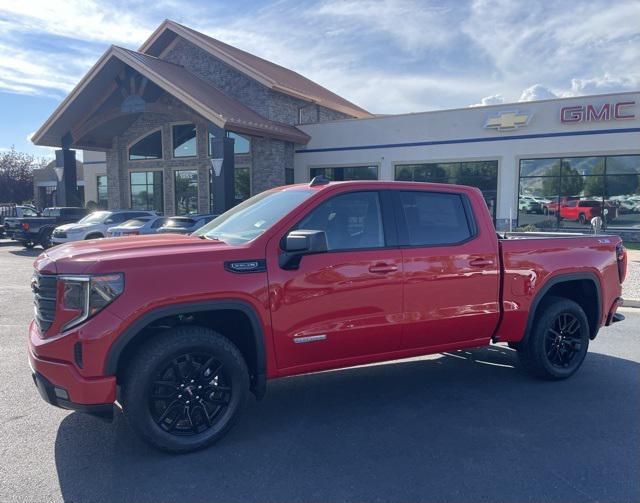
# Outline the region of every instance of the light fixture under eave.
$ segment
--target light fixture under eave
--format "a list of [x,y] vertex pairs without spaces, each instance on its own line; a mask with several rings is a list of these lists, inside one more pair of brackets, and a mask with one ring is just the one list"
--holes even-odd
[[221,175],[223,160],[222,158],[212,158],[211,161],[211,165],[215,175],[217,177]]

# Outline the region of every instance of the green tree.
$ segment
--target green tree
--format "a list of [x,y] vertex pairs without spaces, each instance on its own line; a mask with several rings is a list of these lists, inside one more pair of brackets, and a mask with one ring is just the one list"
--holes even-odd
[[33,170],[41,168],[46,165],[46,160],[37,158],[33,155],[16,151],[12,146],[11,150],[0,152],[0,202],[19,203],[29,201],[33,199]]

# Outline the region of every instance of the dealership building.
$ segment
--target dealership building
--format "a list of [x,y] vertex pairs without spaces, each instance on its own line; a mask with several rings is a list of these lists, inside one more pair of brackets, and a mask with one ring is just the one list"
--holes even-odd
[[284,184],[306,182],[318,175],[334,180],[410,180],[418,182],[458,183],[480,187],[498,229],[528,225],[545,230],[586,230],[592,218],[600,215],[607,229],[640,240],[640,92],[622,93],[395,115],[375,115],[294,72],[240,50],[167,19],[137,51],[111,46],[32,138],[35,144],[59,147],[57,189],[61,201],[71,202],[78,197],[75,150],[83,150],[83,199],[110,208],[152,209],[167,214],[218,213],[265,189]]

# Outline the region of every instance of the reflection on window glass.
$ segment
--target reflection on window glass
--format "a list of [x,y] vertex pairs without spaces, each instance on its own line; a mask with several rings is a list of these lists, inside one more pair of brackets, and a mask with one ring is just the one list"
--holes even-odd
[[130,179],[131,209],[144,210],[151,210],[159,212],[163,212],[163,183],[161,171],[149,171],[145,172],[130,172]]
[[129,160],[162,159],[162,135],[160,129],[148,135],[134,144],[129,149]]
[[[597,219],[604,228],[640,228],[640,155],[630,156],[586,157],[555,159],[540,159],[522,160],[520,164],[520,187],[518,203],[518,225],[522,227],[529,226],[539,229],[570,229],[589,230],[593,219]],[[544,177],[531,176],[539,173],[545,173]]]
[[176,215],[198,214],[198,174],[197,170],[176,170],[174,174],[175,211]]
[[404,181],[457,184],[472,186],[479,188],[482,192],[490,212],[494,219],[496,215],[498,161],[471,161],[466,162],[430,163],[395,165],[395,180]]
[[108,200],[107,179],[107,175],[100,175],[96,177],[97,193],[97,204],[100,209],[108,209]]
[[285,183],[286,185],[293,184],[295,183],[294,178],[294,169],[292,168],[285,168]]
[[333,197],[316,208],[297,225],[297,229],[314,230],[321,230],[326,233],[328,250],[334,250],[357,249],[383,247],[385,243],[382,224],[378,192],[354,192]]
[[234,172],[235,176],[235,180],[234,184],[235,188],[235,199],[241,201],[248,199],[250,196],[250,168],[235,168]]
[[332,181],[365,180],[378,180],[378,166],[352,166],[350,167],[337,167],[315,168],[310,169],[310,180],[317,176],[322,176]]
[[172,126],[173,150],[173,157],[189,157],[197,155],[196,126],[193,124],[179,124]]
[[400,192],[402,207],[406,222],[410,246],[422,246],[452,244],[459,243],[471,237],[471,233],[461,197],[457,194],[450,194],[431,192],[408,192]]
[[227,137],[234,139],[234,154],[248,154],[250,151],[250,142],[249,138],[227,130]]

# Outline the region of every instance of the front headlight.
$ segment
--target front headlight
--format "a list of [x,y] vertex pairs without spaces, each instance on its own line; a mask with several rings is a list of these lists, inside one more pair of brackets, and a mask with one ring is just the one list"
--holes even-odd
[[61,284],[62,294],[62,303],[60,311],[63,315],[63,321],[62,332],[81,323],[101,310],[118,297],[124,291],[124,276],[121,272],[103,275],[87,276],[63,275],[58,278]]

